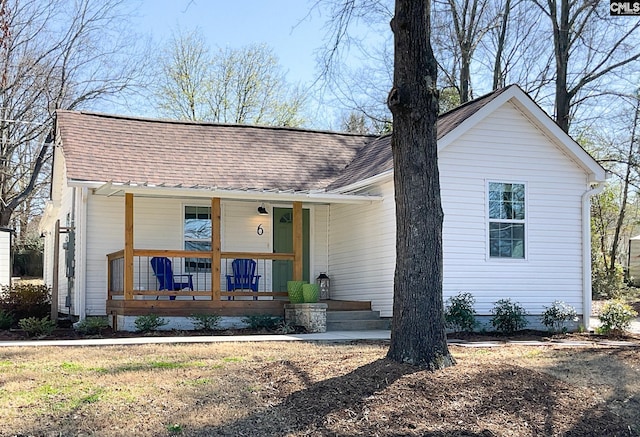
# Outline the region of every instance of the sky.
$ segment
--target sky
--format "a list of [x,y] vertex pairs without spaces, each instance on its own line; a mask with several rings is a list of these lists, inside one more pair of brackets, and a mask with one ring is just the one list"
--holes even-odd
[[138,11],[138,17],[133,21],[138,25],[137,32],[152,35],[155,41],[168,40],[173,30],[179,27],[184,30],[201,29],[211,48],[226,47],[238,48],[253,43],[264,43],[273,49],[285,71],[289,82],[311,83],[315,78],[316,52],[322,46],[325,33],[323,29],[325,20],[318,12],[310,13],[313,2],[302,0],[143,0]]

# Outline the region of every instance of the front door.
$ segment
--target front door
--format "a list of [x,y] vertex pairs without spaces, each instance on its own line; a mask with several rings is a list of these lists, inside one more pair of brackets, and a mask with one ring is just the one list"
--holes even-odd
[[[274,253],[293,253],[293,213],[292,208],[273,208],[273,247]],[[272,275],[273,291],[287,291],[287,281],[292,280],[293,274],[293,261],[274,260],[272,264]],[[309,254],[310,245],[309,242],[310,231],[309,233],[309,210],[303,208],[303,280],[310,281]]]

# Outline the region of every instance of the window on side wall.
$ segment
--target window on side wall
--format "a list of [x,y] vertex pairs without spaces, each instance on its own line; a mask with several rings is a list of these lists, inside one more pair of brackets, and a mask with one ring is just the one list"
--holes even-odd
[[489,182],[488,187],[488,213],[489,233],[489,258],[525,259],[525,220],[526,216],[525,184],[519,183]]
[[[211,208],[203,206],[184,206],[184,249],[188,251],[211,251],[211,238],[212,234],[211,215]],[[188,273],[211,272],[211,262],[210,258],[185,258],[185,268]]]

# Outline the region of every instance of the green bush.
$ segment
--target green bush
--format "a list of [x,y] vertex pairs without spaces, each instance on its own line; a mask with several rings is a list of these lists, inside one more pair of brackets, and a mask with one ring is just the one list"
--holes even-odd
[[147,315],[139,316],[135,319],[134,325],[135,324],[137,332],[147,333],[158,330],[161,327],[169,323],[168,321],[154,314]]
[[475,312],[474,308],[475,300],[471,293],[459,293],[458,295],[447,298],[447,304],[445,308],[445,320],[447,328],[453,329],[454,331],[465,332],[473,332],[476,325]]
[[96,335],[101,333],[105,329],[110,327],[109,323],[107,319],[103,317],[88,317],[74,325],[74,329],[79,333],[85,335]]
[[624,280],[624,270],[622,266],[617,263],[613,272],[610,271],[602,259],[599,258],[592,261],[592,289],[593,299],[597,300],[612,299],[618,299],[622,296],[625,287]]
[[11,313],[14,318],[18,320],[31,317],[42,318],[50,314],[51,306],[51,292],[50,288],[44,285],[39,285],[27,283],[19,283],[12,286],[3,286],[0,295],[0,308]]
[[19,320],[19,327],[26,332],[29,337],[44,336],[51,334],[56,328],[56,323],[47,317],[41,318],[34,317],[30,317]]
[[264,315],[251,315],[242,319],[242,322],[247,324],[250,329],[261,330],[259,329],[273,330],[277,329],[283,318],[274,316]]
[[221,319],[221,316],[214,314],[194,314],[188,318],[193,322],[195,328],[200,330],[211,331],[215,330],[219,327],[219,323]]
[[567,331],[566,323],[572,321],[578,321],[576,309],[565,302],[556,300],[554,301],[550,307],[544,307],[545,309],[541,318],[541,323],[545,326],[552,332]]
[[2,309],[0,309],[0,329],[4,330],[8,329],[12,326],[13,322],[13,317],[11,313]]
[[619,301],[605,303],[600,313],[599,318],[601,325],[597,332],[604,334],[613,333],[621,333],[628,329],[631,323],[632,319],[638,315],[629,305]]
[[511,299],[501,299],[494,303],[494,307],[492,310],[492,314],[491,323],[497,331],[507,334],[511,334],[526,327],[528,323],[525,317],[527,314],[523,307],[518,302],[511,302]]

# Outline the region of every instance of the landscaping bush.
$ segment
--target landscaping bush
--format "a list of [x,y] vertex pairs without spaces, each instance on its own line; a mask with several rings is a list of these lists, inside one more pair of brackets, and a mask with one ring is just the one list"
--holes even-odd
[[476,325],[474,305],[475,305],[475,299],[471,293],[459,293],[458,295],[447,298],[447,304],[445,308],[445,320],[447,328],[453,329],[454,331],[465,332],[473,332]]
[[576,309],[565,302],[556,300],[552,304],[550,307],[544,307],[545,309],[541,318],[541,323],[545,326],[552,332],[567,332],[566,323],[572,321],[578,321]]
[[103,317],[88,317],[74,325],[74,329],[79,333],[85,335],[96,335],[101,333],[105,329],[110,327],[109,323],[107,319]]
[[15,320],[32,317],[39,318],[43,318],[50,314],[51,296],[51,292],[50,288],[44,285],[39,285],[28,283],[19,283],[12,286],[3,286],[0,295],[0,309],[10,312]]
[[598,332],[603,334],[616,333],[622,333],[628,329],[633,318],[639,315],[629,305],[619,301],[605,303],[600,313],[599,318],[601,325],[598,329]]
[[135,319],[134,325],[135,324],[137,332],[146,333],[158,330],[161,327],[169,323],[168,321],[154,314],[147,315],[139,316]]
[[12,326],[13,322],[13,317],[10,312],[0,309],[0,329],[4,330],[8,329]]
[[250,329],[260,330],[261,329],[269,330],[273,330],[277,329],[283,318],[274,316],[262,315],[252,315],[246,317],[242,319],[242,322],[247,324]]
[[34,337],[45,336],[50,334],[54,331],[56,327],[56,323],[47,317],[41,318],[34,317],[30,317],[19,320],[19,327],[24,330],[26,334],[30,337]]
[[528,323],[525,317],[527,314],[523,307],[518,302],[511,302],[511,299],[501,299],[494,303],[494,307],[492,310],[492,314],[491,323],[496,330],[505,334],[511,334],[526,327]]
[[218,328],[221,316],[213,314],[195,314],[189,317],[189,318],[193,323],[196,329],[208,331],[212,331]]

